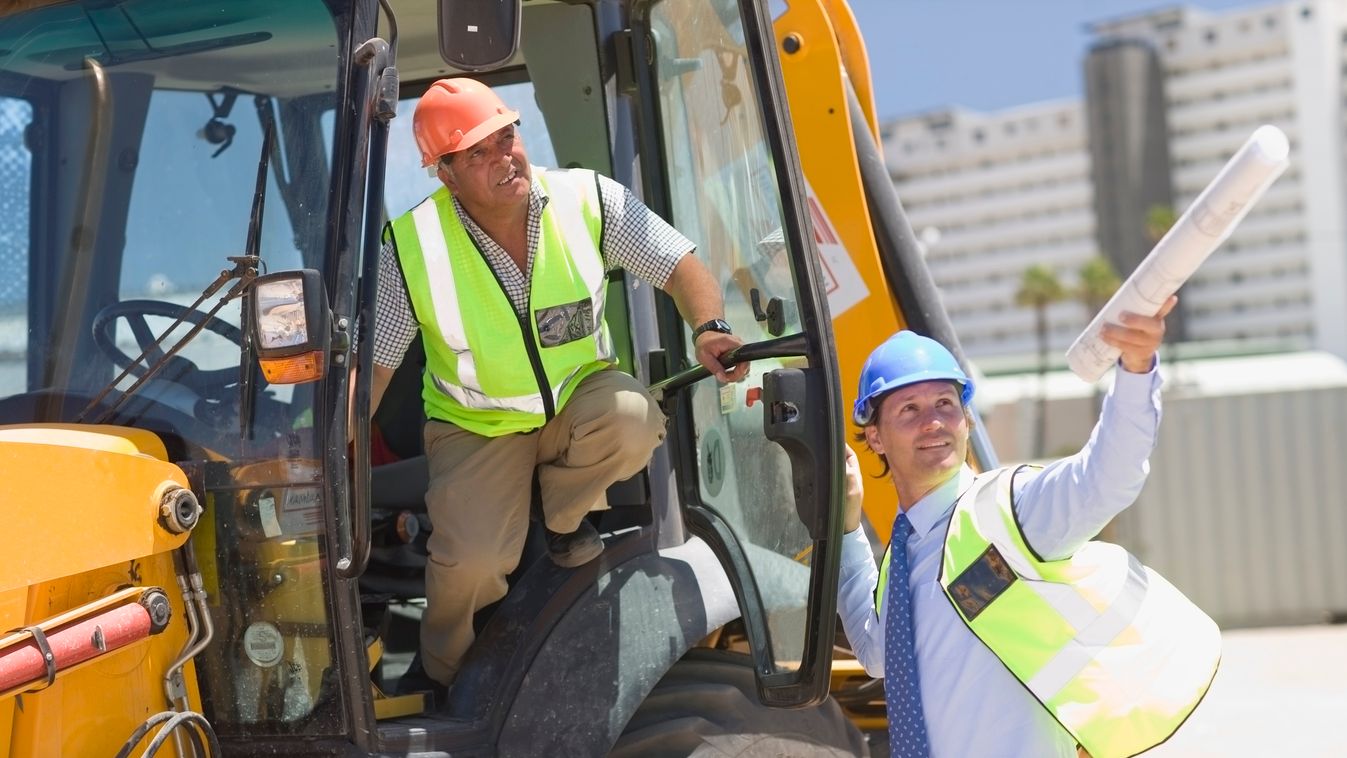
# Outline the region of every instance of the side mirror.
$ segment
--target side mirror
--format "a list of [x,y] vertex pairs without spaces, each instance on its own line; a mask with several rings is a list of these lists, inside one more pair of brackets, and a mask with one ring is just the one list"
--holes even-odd
[[515,55],[519,43],[522,0],[438,0],[438,37],[440,54],[444,61],[457,68],[468,71],[484,71],[504,65]]
[[262,371],[268,382],[275,384],[297,384],[319,380],[325,375],[331,339],[330,316],[321,275],[316,270],[304,269],[272,273],[258,277],[252,284],[251,307],[247,316],[249,329]]

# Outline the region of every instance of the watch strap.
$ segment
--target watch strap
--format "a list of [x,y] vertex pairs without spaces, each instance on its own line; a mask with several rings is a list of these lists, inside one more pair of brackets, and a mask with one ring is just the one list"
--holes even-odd
[[727,334],[732,334],[732,330],[729,324],[723,319],[712,319],[697,326],[693,331],[693,339],[695,339],[701,334],[708,331],[712,331]]

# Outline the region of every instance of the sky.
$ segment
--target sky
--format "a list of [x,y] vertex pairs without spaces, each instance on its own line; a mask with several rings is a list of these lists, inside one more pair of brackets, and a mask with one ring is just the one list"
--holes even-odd
[[1193,0],[1185,4],[1158,0],[849,0],[863,33],[876,90],[876,105],[880,121],[951,105],[960,105],[977,110],[993,110],[1038,101],[1080,96],[1083,90],[1082,62],[1091,38],[1085,27],[1090,23],[1181,4],[1209,10],[1274,5],[1277,0]]

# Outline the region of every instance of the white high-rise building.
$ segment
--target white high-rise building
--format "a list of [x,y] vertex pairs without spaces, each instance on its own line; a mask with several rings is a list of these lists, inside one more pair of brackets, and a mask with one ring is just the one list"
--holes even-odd
[[[885,157],[913,227],[926,249],[927,260],[965,352],[972,358],[1030,353],[1037,347],[1033,313],[1013,304],[1025,268],[1036,263],[1051,265],[1066,280],[1096,251],[1089,158],[1083,110],[1077,100],[1037,104],[991,113],[952,108],[888,122],[883,131]],[[1086,323],[1084,306],[1068,301],[1048,309],[1053,345],[1064,349]]]
[[[951,110],[900,119],[886,126],[885,150],[891,171],[918,235],[930,226],[941,233],[929,252],[931,267],[968,354],[976,358],[1033,352],[1033,314],[1012,304],[1020,273],[1032,262],[1050,264],[1069,287],[1081,262],[1096,253],[1106,255],[1125,276],[1155,243],[1146,223],[1157,205],[1181,212],[1257,126],[1268,122],[1285,130],[1292,144],[1291,166],[1216,255],[1203,266],[1182,293],[1182,314],[1171,327],[1186,341],[1229,341],[1243,349],[1319,348],[1347,358],[1347,190],[1344,186],[1347,0],[1296,0],[1216,13],[1183,6],[1099,22],[1091,27],[1096,39],[1085,59],[1086,97],[1082,103],[1045,103],[988,114]],[[1064,349],[1085,321],[1083,306],[1066,302],[1051,309],[1052,349]]]

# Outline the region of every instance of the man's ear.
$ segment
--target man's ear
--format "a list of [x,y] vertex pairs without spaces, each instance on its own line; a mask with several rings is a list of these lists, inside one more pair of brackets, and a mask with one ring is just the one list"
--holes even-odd
[[863,430],[867,447],[874,453],[878,455],[886,455],[876,426],[872,424],[864,427]]
[[451,193],[457,194],[458,191],[457,184],[452,173],[446,167],[443,161],[436,163],[436,174],[438,179],[449,189]]

